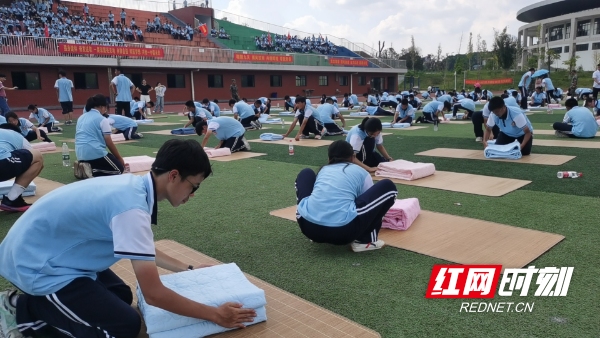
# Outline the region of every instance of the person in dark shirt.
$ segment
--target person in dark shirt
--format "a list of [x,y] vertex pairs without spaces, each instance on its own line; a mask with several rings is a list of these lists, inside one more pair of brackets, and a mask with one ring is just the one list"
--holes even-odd
[[[140,93],[140,101],[146,102],[150,102],[151,101],[149,93],[155,89],[151,86],[147,84],[146,80],[143,80],[141,85],[135,89]],[[146,113],[147,115],[151,115],[151,110],[148,108],[146,108]]]

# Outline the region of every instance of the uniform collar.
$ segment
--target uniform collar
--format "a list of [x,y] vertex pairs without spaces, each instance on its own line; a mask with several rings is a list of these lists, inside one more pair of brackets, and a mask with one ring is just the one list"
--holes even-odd
[[151,210],[151,224],[157,225],[157,199],[156,186],[154,178],[151,172],[150,172],[144,176],[144,182],[146,186],[147,192],[147,200],[148,206]]

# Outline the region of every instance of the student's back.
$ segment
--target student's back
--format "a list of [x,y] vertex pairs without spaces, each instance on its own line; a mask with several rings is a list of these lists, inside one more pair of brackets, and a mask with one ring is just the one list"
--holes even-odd
[[137,123],[133,120],[127,117],[122,116],[120,115],[110,114],[108,117],[114,121],[113,126],[114,128],[122,131],[128,128],[137,127]]
[[320,118],[319,120],[323,123],[335,123],[332,118],[332,116],[335,112],[335,108],[332,104],[326,103],[324,103],[316,109],[316,111]]
[[[88,161],[104,157],[109,153],[106,150],[106,144],[104,138],[105,135],[110,135],[110,126],[109,121],[96,110],[93,109],[80,117],[77,122],[75,138],[75,149],[78,160]],[[105,129],[107,125],[109,129]]]
[[222,117],[216,117],[209,121],[208,128],[216,130],[216,138],[220,140],[226,140],[232,137],[238,137],[244,135],[245,129],[242,124],[238,121],[230,117],[224,116]]
[[25,139],[21,134],[11,130],[4,129],[0,129],[0,161],[11,157],[11,152],[19,149],[23,149],[23,146]]
[[233,106],[237,111],[237,113],[241,119],[242,119],[255,115],[253,108],[243,101],[239,101]]
[[367,171],[356,164],[340,163],[331,165],[324,166],[317,175],[317,179],[312,194],[308,197],[303,199],[298,205],[298,213],[306,219],[316,224],[333,227],[338,227],[347,224],[354,219],[357,215],[355,199],[364,192],[365,181],[369,175]]
[[581,107],[574,107],[565,114],[568,116],[573,127],[572,130],[573,135],[583,138],[588,138],[595,137],[596,133],[598,130],[599,126],[595,118],[591,112],[587,108]]

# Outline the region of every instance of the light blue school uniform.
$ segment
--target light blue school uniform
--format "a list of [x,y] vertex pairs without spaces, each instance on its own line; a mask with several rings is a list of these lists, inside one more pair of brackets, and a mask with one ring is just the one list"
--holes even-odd
[[121,19],[125,19],[126,17],[126,12],[121,12],[120,15]]
[[1,115],[0,116],[0,124],[4,124],[8,122],[7,121],[5,117]]
[[238,101],[234,106],[234,107],[237,111],[238,116],[239,114],[240,119],[244,119],[251,116],[255,115],[254,109],[243,101]]
[[566,113],[563,122],[566,123],[570,123],[572,126],[572,134],[577,137],[584,138],[588,138],[595,137],[598,130],[599,126],[593,114],[587,109],[583,107],[574,107]]
[[534,104],[542,104],[542,103],[546,98],[546,94],[543,92],[539,92],[541,93],[534,92],[531,97],[533,98]]
[[466,96],[462,95],[458,94],[460,95],[456,95],[456,99],[459,101],[465,99],[465,97]]
[[406,109],[402,109],[402,105],[400,104],[399,104],[396,109],[397,114],[398,112],[398,117],[401,119],[405,118],[408,116],[415,118],[414,117],[415,110],[414,107],[412,105],[408,104]]
[[30,121],[24,118],[18,118],[19,122],[19,127],[23,136],[27,136],[33,125]]
[[332,115],[336,115],[339,113],[338,112],[332,104],[326,103],[317,108],[317,114],[313,114],[315,115],[319,115],[320,119],[320,121],[324,124],[335,123],[333,119],[332,120]]
[[55,88],[59,88],[59,102],[71,102],[73,101],[72,92],[73,85],[72,81],[66,78],[61,78],[56,81]]
[[368,101],[369,103],[377,105],[378,103],[376,97],[372,95],[368,95],[367,99],[367,103]]
[[[513,107],[518,108],[520,109],[520,105],[512,97],[510,98],[505,98],[504,100],[505,104],[507,107],[509,106]],[[483,117],[487,119],[490,116],[491,112],[489,109],[489,102],[487,102],[484,106],[482,112]]]
[[131,91],[131,87],[133,87],[133,84],[130,79],[126,77],[122,74],[121,74],[113,78],[111,82],[115,84],[117,89],[118,94],[115,101],[122,102],[132,101]]
[[[358,215],[355,201],[357,197],[364,193],[365,181],[369,179],[369,173],[358,165],[354,164],[338,163],[339,164],[326,165],[319,171],[312,194],[301,201],[297,207],[297,211],[302,217],[311,222],[322,226],[335,227],[341,227],[351,222]],[[335,192],[333,196],[331,192]]]
[[110,22],[114,22],[114,14],[110,14],[108,15],[109,21]]
[[511,106],[520,107],[517,101],[514,97],[510,96],[510,97],[504,99],[505,103],[507,106]]
[[261,97],[257,100],[259,100],[263,103],[261,104],[267,104],[267,100],[269,100],[265,97]]
[[[531,75],[532,75],[530,71],[527,71],[529,72],[524,73],[518,85],[518,87],[524,87],[528,88],[530,84],[532,78]],[[525,82],[525,79],[527,76],[527,80]]]
[[437,98],[438,103],[439,102],[447,102],[452,103],[452,96],[448,95],[443,95]]
[[208,131],[216,131],[216,138],[222,141],[225,141],[230,138],[235,137],[239,137],[245,134],[245,129],[242,124],[238,121],[230,117],[225,116],[223,117],[216,117],[211,120],[208,124]]
[[207,110],[212,112],[212,114],[216,117],[220,117],[220,110],[219,105],[213,102],[209,102],[209,104],[205,106],[203,104],[203,108]]
[[553,90],[556,88],[553,85],[552,80],[548,77],[543,80],[544,81],[542,82],[546,84],[546,90]]
[[351,96],[350,94],[349,100],[352,105],[358,105],[359,103],[357,95],[353,94]]
[[[102,177],[76,182],[56,189],[41,198],[25,213],[16,221],[0,245],[0,274],[28,295],[41,296],[50,295],[62,289],[76,278],[89,278],[96,281],[98,272],[106,270],[121,259],[146,260],[151,261],[155,260],[155,252],[151,222],[155,220],[155,188],[150,175],[142,176],[127,174],[118,176]],[[85,206],[76,209],[72,206]]]
[[46,123],[54,123],[55,119],[53,115],[45,109],[43,108],[37,108],[39,113],[35,114],[31,114],[38,122],[39,124],[43,124],[46,120],[47,117],[49,117],[49,121]]
[[[359,128],[359,125],[355,125],[357,126],[352,127],[348,133],[346,139],[346,141],[352,145],[353,149],[356,153],[360,152],[364,141],[368,137],[367,133]],[[375,145],[383,145],[383,137],[380,132],[379,135],[375,139]],[[374,153],[377,149],[373,149]]]
[[427,92],[425,92],[420,95],[425,99],[429,98],[430,96],[431,95]]
[[366,105],[365,110],[369,115],[375,115],[375,114],[377,111],[379,107],[377,106],[367,106]]
[[440,101],[433,101],[429,103],[423,108],[423,113],[427,113],[434,114],[438,111],[442,111],[443,109],[444,103]]
[[389,100],[389,96],[388,98],[389,94],[386,92],[385,92],[381,95],[380,100],[382,102],[388,102]]
[[126,130],[129,128],[136,128],[138,127],[137,123],[133,119],[119,115],[111,114],[108,117],[114,121],[113,126],[116,129],[122,131]]
[[75,149],[78,160],[89,161],[104,157],[108,154],[104,137],[111,134],[111,130],[109,122],[98,110],[93,109],[80,117],[77,122],[75,138]]
[[460,100],[459,102],[462,107],[473,112],[475,111],[475,102],[471,99],[465,99],[467,98]]
[[196,117],[206,118],[207,120],[211,120],[213,119],[213,115],[207,110],[201,107],[197,107],[196,105],[196,108],[194,112],[190,112],[191,115],[195,117],[198,116]]
[[11,157],[11,152],[16,150],[23,149],[24,137],[20,134],[14,131],[5,129],[0,129],[0,161]]
[[[499,127],[500,131],[508,136],[516,138],[523,136],[526,133],[522,130],[527,126],[533,135],[534,132],[531,123],[526,116],[519,107],[507,106],[506,119],[502,120],[499,117],[492,113],[488,119],[487,125],[491,128],[495,125]],[[524,124],[520,126],[519,125],[518,121],[524,121]]]

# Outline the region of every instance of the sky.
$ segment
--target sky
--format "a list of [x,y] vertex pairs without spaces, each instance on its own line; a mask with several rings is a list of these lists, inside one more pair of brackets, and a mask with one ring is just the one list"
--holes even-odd
[[415,43],[422,51],[422,55],[436,54],[440,43],[444,54],[458,54],[462,33],[463,40],[460,52],[465,53],[469,37],[469,32],[473,32],[473,44],[475,49],[477,33],[485,40],[489,50],[493,43],[493,28],[500,30],[507,26],[510,34],[517,35],[519,27],[525,24],[516,19],[516,11],[541,0],[415,0],[411,1],[401,0],[266,0],[211,0],[212,7],[235,14],[310,33],[330,34],[356,43],[361,42],[376,49],[378,41],[385,41],[385,48],[392,46],[398,51],[410,46],[411,34],[415,39]]

